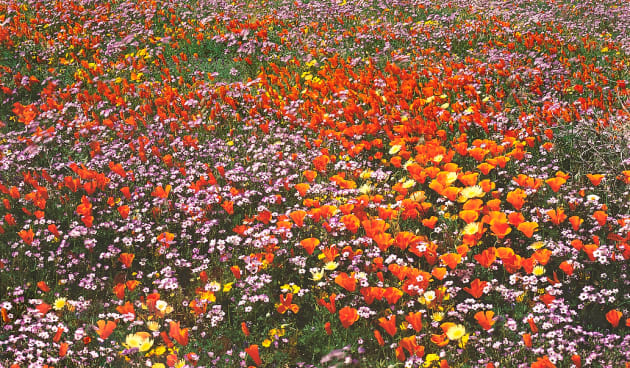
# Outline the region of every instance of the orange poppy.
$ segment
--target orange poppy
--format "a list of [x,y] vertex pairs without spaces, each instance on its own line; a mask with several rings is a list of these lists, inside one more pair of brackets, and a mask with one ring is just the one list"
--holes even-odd
[[135,316],[135,311],[132,303],[128,301],[125,301],[127,302],[123,305],[119,306],[116,307],[117,312],[124,315],[125,314],[131,314]]
[[438,346],[441,347],[448,345],[449,339],[448,341],[447,337],[446,333],[444,333],[439,335],[435,334],[432,334],[430,341],[432,342]]
[[28,230],[22,230],[18,232],[18,234],[23,241],[28,245],[31,245],[33,242],[34,238],[34,234],[33,230],[29,228]]
[[66,342],[64,342],[60,344],[59,353],[59,357],[65,357],[69,348],[69,344]]
[[528,196],[526,194],[522,189],[518,188],[508,193],[506,199],[517,211],[520,211],[523,206],[525,202],[525,198]]
[[302,210],[298,210],[290,213],[290,217],[293,221],[298,227],[302,227],[304,224],[304,219],[306,216],[307,212]]
[[447,273],[447,269],[442,267],[434,267],[431,273],[432,276],[439,280],[443,280]]
[[545,213],[550,217],[551,222],[556,225],[558,225],[563,222],[567,219],[567,217],[564,212],[564,209],[560,208],[556,208],[558,209],[546,211],[548,212]]
[[480,311],[475,314],[474,317],[483,329],[487,331],[487,330],[491,329],[494,324],[495,324],[496,320],[494,317],[494,313],[491,309],[490,311]]
[[128,217],[130,210],[129,206],[125,205],[122,205],[118,207],[117,210],[123,219],[125,219]]
[[300,244],[306,251],[309,255],[312,255],[315,249],[320,243],[319,239],[315,238],[306,238],[308,239],[303,239],[300,243]]
[[579,216],[571,216],[570,218],[569,216],[569,221],[571,224],[574,231],[578,231],[578,230],[580,226],[583,222],[583,218],[582,220]]
[[125,290],[125,285],[124,283],[120,283],[113,287],[113,289],[114,293],[118,299],[122,300],[123,298],[124,300]]
[[381,334],[378,330],[374,330],[374,334],[375,338],[380,346],[384,346],[385,343],[383,338]]
[[471,211],[480,212],[482,209],[483,205],[483,201],[480,199],[474,198],[476,199],[470,199],[464,203],[463,207],[463,210],[467,210]]
[[60,234],[58,230],[56,225],[54,224],[49,224],[47,228],[49,232],[50,232],[58,238],[60,237]]
[[358,321],[359,317],[357,310],[354,308],[346,306],[339,311],[339,318],[344,328],[348,328],[357,321]]
[[119,257],[120,262],[124,264],[126,268],[130,268],[133,261],[135,257],[135,254],[131,253],[121,253]]
[[295,189],[297,190],[301,197],[304,197],[310,188],[310,185],[307,183],[299,183],[295,185]]
[[402,297],[403,293],[400,289],[393,287],[389,287],[384,290],[383,296],[387,301],[390,305],[392,305],[396,304],[398,300]]
[[48,304],[43,302],[41,303],[35,307],[38,311],[40,313],[43,315],[47,314],[50,310],[52,307]]
[[484,292],[484,288],[487,286],[488,282],[486,281],[482,281],[478,278],[471,282],[470,287],[465,287],[462,289],[471,295],[475,298],[478,299],[482,296]]
[[538,224],[535,222],[524,222],[520,224],[519,224],[517,228],[520,231],[528,238],[532,237],[534,232],[538,229]]
[[405,319],[412,327],[416,332],[420,332],[422,328],[422,313],[418,312],[410,312],[405,318]]
[[172,187],[171,185],[166,185],[165,187],[159,186],[157,186],[151,194],[152,196],[165,199],[167,198],[169,194]]
[[243,333],[246,337],[248,337],[250,336],[250,332],[248,327],[247,326],[246,322],[241,322],[241,329]]
[[255,344],[253,344],[244,349],[246,353],[250,356],[256,365],[259,366],[262,364],[262,361],[259,354],[259,346]]
[[606,212],[599,210],[597,211],[595,211],[592,216],[597,221],[600,226],[604,226],[606,224],[608,215],[607,214]]
[[169,336],[177,341],[180,345],[185,346],[187,345],[189,341],[188,334],[188,328],[182,329],[180,327],[180,322],[170,321],[169,330]]
[[487,249],[486,249],[479,254],[473,256],[474,259],[481,264],[483,268],[488,268],[493,264],[496,259],[496,248],[492,247],[491,247]]
[[552,253],[552,251],[548,249],[544,248],[536,250],[532,256],[538,263],[544,266],[545,264],[546,266],[549,261],[550,257]]
[[582,367],[582,363],[580,355],[575,354],[571,356],[571,359],[572,363],[577,367],[575,368],[580,368]]
[[56,332],[53,338],[53,342],[59,342],[64,331],[65,330],[61,327],[58,327]]
[[222,202],[221,207],[230,215],[234,214],[234,203],[235,202],[226,200]]
[[286,296],[282,294],[279,296],[280,300],[280,304],[276,304],[277,311],[282,314],[287,313],[285,312],[289,310],[296,314],[297,314],[299,310],[299,306],[296,304],[292,304],[293,294],[289,292]]
[[412,335],[401,339],[399,346],[400,349],[401,347],[409,352],[409,354],[415,355],[418,357],[423,357],[425,353],[425,348],[421,345],[417,345],[417,337]]
[[329,302],[326,302],[324,298],[320,298],[318,301],[318,304],[324,306],[333,315],[336,311],[336,306],[335,302],[336,298],[336,294],[334,293],[329,296]]
[[500,239],[502,239],[509,234],[512,230],[510,226],[507,222],[500,221],[496,221],[491,223],[490,229],[494,235],[498,237]]
[[404,231],[400,231],[396,236],[394,240],[394,245],[399,248],[403,250],[407,249],[407,247],[412,246],[414,246],[421,239],[414,234],[410,232]]
[[621,318],[623,314],[622,312],[613,309],[609,311],[606,315],[606,319],[614,328],[618,327]]
[[365,220],[361,222],[362,225],[368,237],[373,238],[377,234],[385,232],[390,226],[383,220],[379,219],[372,219],[370,220]]
[[37,287],[43,292],[45,292],[45,293],[50,291],[50,289],[46,283],[45,281],[40,281],[37,283]]
[[115,321],[108,321],[100,320],[96,322],[98,327],[97,327],[96,331],[100,338],[104,340],[106,340],[113,332],[117,325]]
[[335,279],[335,283],[350,292],[354,292],[356,288],[356,286],[357,280],[353,277],[344,272],[341,272]]
[[140,281],[136,280],[129,280],[125,282],[125,287],[131,291],[133,291],[140,283]]
[[303,173],[304,177],[308,180],[307,181],[312,183],[317,176],[317,172],[312,170],[305,170]]
[[533,318],[530,317],[527,321],[530,327],[531,332],[534,334],[538,333],[538,329]]
[[463,210],[459,212],[459,218],[463,220],[464,222],[468,224],[477,220],[479,216],[478,212],[473,210]]
[[438,218],[435,216],[431,216],[430,218],[426,218],[421,221],[424,226],[431,229],[434,229],[437,223]]
[[451,270],[456,268],[459,263],[460,263],[461,259],[461,255],[456,253],[448,253],[441,256],[440,255],[440,260],[446,264]]
[[586,176],[591,182],[594,186],[598,186],[604,178],[604,175],[598,174],[586,174]]
[[595,261],[595,259],[594,252],[599,248],[596,244],[590,243],[589,244],[585,244],[582,248],[587,255],[588,257],[591,261]]
[[477,169],[479,169],[479,171],[485,175],[488,175],[490,171],[491,171],[497,166],[493,165],[492,165],[486,162],[483,162],[477,166]]
[[545,180],[545,184],[546,182],[554,192],[558,192],[561,186],[566,183],[566,179],[562,177],[556,177]]
[[379,323],[379,326],[383,328],[390,336],[394,336],[395,335],[397,330],[396,323],[396,316],[393,314],[386,318],[382,317],[378,319]]
[[518,227],[521,223],[525,222],[525,219],[521,212],[512,212],[508,215],[508,219],[509,223],[513,226],[517,226]]
[[348,214],[341,217],[341,221],[345,226],[345,228],[349,230],[351,233],[356,234],[358,230],[360,225],[360,221],[358,217],[353,214]]

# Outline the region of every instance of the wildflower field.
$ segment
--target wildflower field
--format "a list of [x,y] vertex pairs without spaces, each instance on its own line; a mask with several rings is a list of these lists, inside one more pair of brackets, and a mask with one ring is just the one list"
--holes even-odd
[[630,2],[611,0],[378,0],[68,0],[64,1],[0,0],[0,367],[630,367]]

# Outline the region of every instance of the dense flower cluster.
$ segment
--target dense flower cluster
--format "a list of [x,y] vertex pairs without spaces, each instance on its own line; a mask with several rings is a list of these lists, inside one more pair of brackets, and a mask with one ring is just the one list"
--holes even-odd
[[630,91],[628,87],[630,4],[613,1],[492,1],[182,0],[48,1],[0,0],[0,365],[14,367],[74,366],[217,367],[275,366],[536,367],[629,367],[630,363]]

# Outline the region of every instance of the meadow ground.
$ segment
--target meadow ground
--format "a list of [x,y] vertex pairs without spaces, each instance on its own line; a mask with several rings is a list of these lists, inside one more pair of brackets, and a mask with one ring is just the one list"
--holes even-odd
[[607,0],[472,1],[418,0],[342,1],[318,0],[180,0],[48,1],[0,0],[0,367],[248,367],[630,367],[630,102],[629,97],[630,3]]

